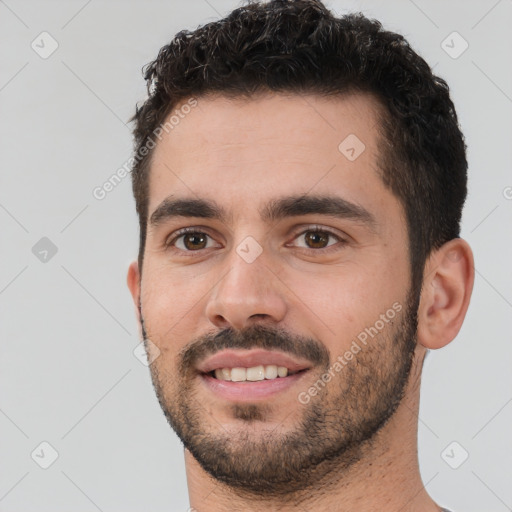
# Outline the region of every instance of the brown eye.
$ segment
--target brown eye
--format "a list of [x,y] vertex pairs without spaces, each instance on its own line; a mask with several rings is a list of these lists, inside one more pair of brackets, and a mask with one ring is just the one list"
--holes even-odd
[[183,252],[195,252],[212,247],[212,238],[207,233],[188,228],[185,228],[177,232],[170,240],[165,243],[166,248]]
[[311,248],[317,249],[321,249],[328,246],[329,238],[333,236],[330,233],[317,231],[307,231],[304,238],[307,245]]
[[315,226],[302,231],[297,234],[295,238],[296,241],[294,245],[300,249],[314,253],[323,254],[332,251],[337,251],[343,248],[348,242],[344,237],[328,230]]
[[186,233],[188,234],[182,235],[183,239],[183,244],[187,250],[193,250],[202,249],[206,247],[207,241],[207,236],[203,233]]

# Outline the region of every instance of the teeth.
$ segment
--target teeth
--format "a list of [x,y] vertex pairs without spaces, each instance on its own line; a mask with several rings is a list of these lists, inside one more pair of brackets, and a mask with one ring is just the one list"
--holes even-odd
[[281,377],[286,377],[288,374],[288,369],[285,367],[279,367],[277,368],[278,376]]
[[246,373],[246,377],[248,381],[260,381],[265,379],[265,376],[264,365],[248,368]]
[[265,366],[265,378],[268,379],[275,379],[278,375],[278,370],[276,365],[267,365],[269,366]]
[[288,369],[285,367],[274,365],[260,365],[255,367],[247,368],[238,367],[234,368],[220,368],[215,370],[214,374],[217,379],[222,380],[238,382],[249,381],[261,381],[266,379],[269,380],[279,377],[281,378],[286,377],[289,373]]
[[246,380],[247,372],[246,368],[233,368],[231,371],[231,380],[235,382],[239,382],[244,381]]
[[228,368],[224,368],[220,369],[216,369],[215,372],[215,377],[220,380],[231,380],[231,370]]

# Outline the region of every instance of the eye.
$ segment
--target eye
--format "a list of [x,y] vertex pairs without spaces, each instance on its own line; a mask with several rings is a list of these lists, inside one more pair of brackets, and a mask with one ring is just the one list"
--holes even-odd
[[189,252],[199,251],[200,250],[212,247],[207,242],[212,239],[208,234],[195,228],[183,228],[174,234],[172,238],[165,242],[165,247],[167,248],[174,247],[179,250]]
[[[296,247],[310,251],[326,253],[331,251],[338,250],[347,243],[346,239],[331,231],[317,226],[311,226],[295,235],[294,240],[303,240],[305,245],[294,245]],[[187,253],[196,252],[214,247],[211,236],[197,227],[182,228],[171,236],[165,243],[165,248]]]
[[[339,249],[339,245],[344,246],[348,241],[340,236],[330,231],[317,226],[313,226],[297,234],[295,239],[300,240],[300,239],[304,240],[305,245],[297,247],[308,249],[307,250],[328,252]],[[333,243],[328,242],[333,239],[335,239]],[[339,243],[335,243],[337,240]]]

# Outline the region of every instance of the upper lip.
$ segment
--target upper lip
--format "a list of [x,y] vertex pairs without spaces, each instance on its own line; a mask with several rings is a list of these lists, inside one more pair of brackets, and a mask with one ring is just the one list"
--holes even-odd
[[273,365],[285,367],[292,372],[308,369],[312,366],[306,359],[298,359],[279,351],[257,350],[239,350],[232,349],[219,352],[207,358],[196,367],[201,373],[207,373],[220,368],[233,368],[237,367],[248,368],[263,365]]

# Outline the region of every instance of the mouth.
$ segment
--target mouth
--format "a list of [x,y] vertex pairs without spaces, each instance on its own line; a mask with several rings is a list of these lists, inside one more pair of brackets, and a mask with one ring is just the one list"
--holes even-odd
[[256,382],[266,380],[282,379],[303,372],[307,371],[307,369],[295,370],[296,371],[291,370],[284,366],[272,365],[259,365],[248,368],[242,367],[236,367],[232,368],[226,367],[222,368],[218,368],[207,373],[211,377],[221,381],[242,382]]
[[281,352],[257,350],[248,351],[242,350],[227,350],[216,354],[202,363],[198,368],[203,383],[208,390],[218,397],[230,401],[245,402],[262,400],[289,389],[299,381],[312,367],[311,363],[305,360],[299,360]]

